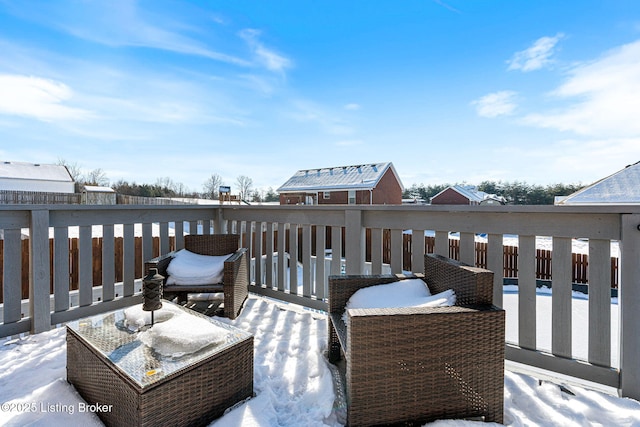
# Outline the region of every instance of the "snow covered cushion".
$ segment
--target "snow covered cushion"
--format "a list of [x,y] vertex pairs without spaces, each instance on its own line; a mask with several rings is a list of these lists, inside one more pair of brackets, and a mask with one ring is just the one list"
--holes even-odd
[[177,251],[167,268],[168,277],[166,284],[169,285],[175,284],[180,285],[200,285],[221,283],[223,279],[224,261],[229,258],[232,254],[217,256],[212,256],[196,254],[185,249]]
[[164,356],[177,357],[196,352],[208,346],[221,344],[225,342],[229,333],[226,329],[215,325],[208,321],[185,313],[181,313],[164,322],[159,323],[139,334],[138,337],[142,342]]
[[215,325],[207,320],[188,314],[183,310],[170,304],[165,304],[158,310],[154,312],[155,325],[145,330],[141,329],[146,325],[151,325],[151,312],[142,310],[142,304],[126,308],[124,323],[130,330],[139,332],[138,339],[144,344],[164,356],[177,357],[196,352],[211,345],[217,345],[225,342],[229,333],[226,329]]
[[346,304],[346,309],[365,308],[390,308],[413,307],[427,307],[450,306],[455,304],[456,300],[455,294],[453,290],[448,290],[432,296],[424,281],[420,279],[406,279],[387,284],[376,285],[360,289],[353,294]]

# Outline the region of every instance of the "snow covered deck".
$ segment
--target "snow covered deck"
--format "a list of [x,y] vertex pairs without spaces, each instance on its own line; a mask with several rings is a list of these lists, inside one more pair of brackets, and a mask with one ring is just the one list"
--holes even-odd
[[[235,320],[219,319],[254,334],[254,397],[242,403],[214,422],[212,426],[283,426],[343,426],[344,404],[336,396],[331,368],[324,355],[327,343],[327,319],[325,313],[252,295],[249,299],[240,317]],[[88,406],[66,381],[66,358],[65,327],[12,339],[5,338],[0,344],[0,392],[2,406],[0,424],[11,426],[41,426],[102,425],[94,412],[97,408]],[[518,366],[508,363],[505,375],[505,426],[566,426],[605,425],[628,426],[640,425],[640,402],[569,383],[556,378],[555,382],[547,381],[545,376],[533,376],[521,373]],[[477,422],[444,420],[429,424],[437,427],[450,426],[479,426],[492,425]],[[543,299],[549,296],[542,294],[537,297]]]
[[[474,264],[476,235],[487,235],[487,268],[495,272],[504,271],[503,245],[506,238],[518,237],[518,293],[504,294],[501,273],[494,276],[494,302],[499,306],[515,297],[515,308],[508,315],[506,359],[616,388],[624,395],[640,400],[640,336],[636,332],[640,319],[640,231],[640,206],[572,207],[550,206],[298,206],[100,206],[24,205],[0,207],[0,228],[3,232],[3,301],[0,322],[0,336],[15,336],[25,332],[40,333],[66,322],[135,304],[139,301],[139,277],[135,277],[134,240],[141,237],[143,260],[153,257],[153,239],[157,237],[161,254],[169,251],[170,235],[174,236],[176,248],[183,248],[185,231],[242,234],[243,245],[249,249],[250,258],[265,260],[254,264],[249,290],[253,293],[321,310],[326,308],[326,280],[330,274],[379,274],[388,268],[391,273],[402,273],[403,258],[410,256],[413,272],[420,273],[426,250],[420,239],[412,239],[408,253],[403,245],[403,234],[409,231],[415,236],[434,233],[434,252],[448,257],[450,233],[459,236],[459,259],[468,264]],[[589,300],[576,301],[572,298],[571,257],[576,241],[583,243],[589,257]],[[536,247],[543,238],[553,249],[552,293],[541,300],[536,296]],[[77,231],[79,246],[79,290],[69,290],[69,236]],[[22,229],[29,233],[29,292],[26,300],[21,287]],[[611,303],[611,255],[615,250],[620,259],[620,296],[616,306]],[[95,258],[90,247],[94,231],[99,228],[102,239],[100,262],[102,269],[101,284],[91,276]],[[124,264],[123,282],[116,284],[113,261],[118,257]],[[330,250],[329,262],[313,263],[314,254]],[[291,272],[287,260],[298,258],[301,274]],[[123,252],[116,252],[114,241],[122,232]],[[574,308],[585,304],[588,315],[580,317]],[[390,263],[383,263],[383,246],[390,254]],[[370,233],[370,241],[365,241],[365,233]],[[548,304],[552,313],[544,311]]]

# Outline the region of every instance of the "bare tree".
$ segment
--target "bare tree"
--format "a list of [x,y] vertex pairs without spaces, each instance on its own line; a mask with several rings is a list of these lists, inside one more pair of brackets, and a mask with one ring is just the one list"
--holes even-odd
[[239,195],[242,200],[245,200],[247,196],[248,196],[253,184],[252,179],[246,176],[242,175],[237,177],[236,182],[239,191]]
[[62,158],[58,158],[57,165],[65,166],[74,182],[78,182],[82,181],[82,174],[81,169],[77,162],[71,163]]
[[157,179],[155,184],[166,196],[171,197],[177,196],[181,197],[188,196],[189,190],[182,182],[176,182],[171,178],[166,176]]
[[92,185],[105,186],[109,186],[109,181],[105,173],[100,167],[89,172],[83,180],[85,184]]
[[173,193],[177,193],[176,189],[176,185],[170,177],[164,176],[166,177],[161,177],[156,179],[155,185],[160,188],[167,190]]
[[222,183],[222,178],[218,174],[214,173],[208,179],[203,185],[203,189],[204,191],[203,196],[206,198],[215,200],[219,198],[219,188]]

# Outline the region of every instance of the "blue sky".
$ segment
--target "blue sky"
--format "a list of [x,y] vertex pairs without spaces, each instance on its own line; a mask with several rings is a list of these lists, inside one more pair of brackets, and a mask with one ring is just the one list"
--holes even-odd
[[55,164],[60,158],[87,171],[102,168],[109,179],[151,184],[166,176],[196,192],[213,173],[222,176],[224,184],[234,186],[238,175],[250,176],[255,188],[279,187],[298,169],[393,161],[404,185],[494,181],[524,181],[531,184],[590,183],[640,160],[640,2],[634,0],[492,1],[433,0],[379,1],[267,1],[64,0],[48,1],[0,0],[0,160]]

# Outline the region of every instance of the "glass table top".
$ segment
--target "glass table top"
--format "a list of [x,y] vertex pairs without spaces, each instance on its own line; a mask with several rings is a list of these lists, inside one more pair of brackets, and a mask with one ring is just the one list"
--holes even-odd
[[[195,328],[202,328],[202,318],[227,332],[219,336],[219,340],[194,351],[178,352],[174,355],[168,355],[146,344],[150,341],[143,339],[143,334],[159,324],[158,319],[152,328],[148,325],[136,329],[129,326],[130,322],[125,313],[125,309],[118,310],[71,322],[67,326],[69,330],[105,358],[111,362],[140,388],[149,387],[198,363],[253,336],[247,332],[167,301],[163,301],[163,307],[179,313],[181,320],[180,326],[188,326],[191,320]],[[189,340],[189,331],[185,330],[184,340]],[[157,320],[161,311],[157,311],[155,315]]]

